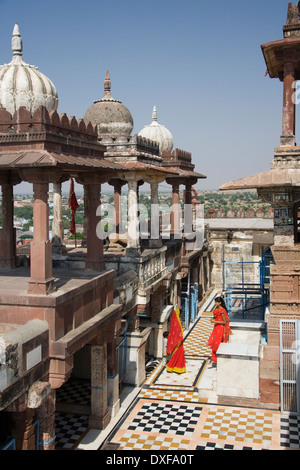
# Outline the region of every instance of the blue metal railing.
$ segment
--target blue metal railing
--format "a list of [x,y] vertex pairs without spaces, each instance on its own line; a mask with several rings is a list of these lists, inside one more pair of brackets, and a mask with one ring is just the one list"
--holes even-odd
[[185,328],[189,327],[190,323],[195,321],[197,317],[198,309],[198,285],[195,283],[190,286],[189,292],[183,286],[183,290],[181,294],[181,321]]
[[[272,257],[270,248],[262,251],[262,259],[258,262],[246,262],[242,261],[238,262],[224,262],[224,290],[226,297],[226,304],[229,317],[231,318],[234,306],[238,305],[238,311],[242,314],[242,318],[245,319],[258,315],[258,311],[260,311],[260,319],[264,319],[264,312],[269,303],[270,268]],[[245,266],[249,264],[253,266],[258,265],[258,276],[257,283],[246,283],[245,280],[244,270]],[[228,282],[227,265],[239,265],[241,269],[240,277],[241,283],[232,283]]]
[[2,450],[16,450],[16,445],[14,437],[13,439],[12,439],[5,445],[0,449]]
[[[35,438],[35,450],[39,450],[39,421],[37,418],[33,423]],[[3,446],[0,450],[16,450],[16,443],[14,438],[8,442],[8,443]]]
[[39,450],[39,421],[40,420],[36,419],[33,424],[35,436],[35,449],[38,450]]

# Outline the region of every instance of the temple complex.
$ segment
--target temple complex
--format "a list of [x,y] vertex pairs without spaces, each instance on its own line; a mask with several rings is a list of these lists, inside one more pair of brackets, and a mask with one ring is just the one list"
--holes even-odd
[[[50,79],[23,60],[23,46],[19,26],[14,25],[12,39],[12,61],[0,67],[0,179],[2,198],[2,226],[0,232],[0,449],[8,449],[10,441],[17,450],[54,450],[56,446],[56,416],[61,410],[58,396],[82,383],[89,390],[84,413],[88,415],[88,429],[103,433],[112,426],[122,410],[123,399],[146,384],[143,393],[147,396],[147,361],[161,361],[165,353],[164,334],[169,331],[171,316],[175,308],[180,310],[183,329],[190,334],[187,343],[201,366],[195,368],[191,394],[198,405],[213,395],[213,404],[263,408],[300,413],[298,346],[300,335],[300,148],[296,143],[296,126],[297,82],[300,78],[300,1],[297,6],[288,3],[287,21],[283,28],[283,39],[261,45],[270,78],[278,78],[283,84],[282,131],[270,170],[223,184],[219,190],[255,189],[268,208],[262,209],[205,209],[198,199],[194,186],[206,176],[196,170],[190,151],[174,147],[175,137],[167,127],[159,123],[159,106],[152,109],[152,122],[133,135],[134,121],[131,112],[120,100],[113,97],[112,81],[108,70],[104,79],[104,93],[87,105],[83,119],[58,112],[58,92]],[[214,297],[224,294],[234,336],[228,343],[222,343],[218,350],[218,367],[214,370],[208,368],[207,344],[201,346],[201,355],[195,345],[207,334]],[[81,188],[84,202],[83,238],[71,246],[64,238],[64,222],[62,212],[62,184],[67,183]],[[22,182],[31,183],[33,198],[33,238],[25,248],[17,247],[14,220],[14,188]],[[159,189],[162,183],[170,189],[171,206],[160,204]],[[150,212],[140,202],[144,183],[150,186]],[[102,203],[104,183],[113,189],[113,202],[111,206]],[[53,216],[51,237],[49,231],[49,190],[53,190]],[[81,405],[74,390],[76,408],[81,412]],[[182,392],[176,385],[170,392]]]
[[[109,73],[105,77],[103,98],[94,102],[87,110],[83,119],[57,112],[58,96],[55,85],[36,68],[23,61],[23,44],[17,23],[13,30],[11,63],[0,67],[0,180],[2,192],[2,228],[0,232],[0,413],[1,445],[13,438],[17,449],[55,449],[56,392],[73,378],[90,380],[90,405],[89,428],[104,430],[120,408],[120,391],[123,385],[139,386],[145,379],[145,357],[163,358],[163,335],[175,305],[184,309],[185,328],[195,321],[197,308],[205,299],[210,287],[208,282],[209,252],[204,230],[200,242],[197,242],[195,207],[192,203],[192,185],[205,176],[194,171],[190,153],[179,149],[165,148],[163,140],[159,136],[132,135],[133,119],[128,109],[111,95],[111,83]],[[82,186],[84,195],[84,237],[80,246],[70,249],[65,246],[62,215],[62,182],[75,181]],[[22,264],[16,250],[16,231],[14,227],[14,187],[24,181],[33,185],[33,238],[30,244],[29,263]],[[106,182],[114,187],[113,229],[106,233],[101,224],[101,186]],[[166,224],[170,236],[162,237],[163,218],[158,205],[158,184],[164,181],[172,187],[174,205]],[[139,188],[145,182],[150,183],[152,210],[142,223],[139,207]],[[183,185],[190,216],[188,230],[183,231],[179,192],[179,185]],[[53,185],[53,207],[52,240],[49,236],[49,185]],[[127,203],[126,209],[121,203],[122,187],[126,187]],[[124,221],[128,213],[128,223]]]

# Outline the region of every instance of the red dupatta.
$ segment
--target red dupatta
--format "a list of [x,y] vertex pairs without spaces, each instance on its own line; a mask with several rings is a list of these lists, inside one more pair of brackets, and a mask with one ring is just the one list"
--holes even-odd
[[185,358],[183,344],[183,331],[180,319],[180,310],[176,308],[173,312],[171,319],[171,324],[167,342],[167,354],[172,356],[166,366],[167,371],[170,372],[182,373],[186,372]]

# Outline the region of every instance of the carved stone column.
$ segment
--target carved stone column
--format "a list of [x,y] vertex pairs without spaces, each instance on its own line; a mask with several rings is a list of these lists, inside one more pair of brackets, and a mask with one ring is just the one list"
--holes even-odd
[[31,408],[36,409],[38,421],[39,439],[39,446],[37,450],[55,450],[55,423],[56,401],[56,390],[51,388],[49,383],[43,382],[36,382],[29,391],[28,396],[28,407]]
[[115,241],[119,240],[120,234],[122,230],[122,224],[121,203],[121,194],[122,186],[126,183],[120,179],[115,178],[109,181],[109,185],[113,185],[114,189],[114,234],[111,235],[111,237]]
[[35,430],[33,424],[33,420],[35,411],[31,409],[27,408],[21,411],[17,411],[10,413],[11,417],[12,427],[12,435],[15,440],[16,444],[16,450],[35,450]]
[[84,208],[83,227],[83,237],[81,242],[81,246],[85,247],[87,246],[87,242],[88,222],[88,216],[89,212],[88,201],[88,196],[87,189],[86,185],[83,185],[84,193]]
[[100,215],[97,215],[97,211],[101,204],[100,197],[101,185],[96,183],[97,184],[90,184],[86,186],[89,210],[88,215],[87,249],[86,269],[88,269],[96,271],[100,271],[104,270],[105,264],[104,265],[103,244],[103,239],[98,237],[97,230],[97,226],[101,219]]
[[107,346],[104,342],[99,345],[92,345],[91,348],[91,415],[89,419],[89,427],[96,429],[104,429],[108,424],[110,420],[110,415],[108,411],[107,388]]
[[160,233],[160,224],[159,201],[159,194],[158,187],[159,183],[165,180],[165,177],[157,177],[153,176],[151,177],[147,177],[146,182],[150,183],[151,191],[151,203],[150,226],[150,233],[149,248],[160,248],[162,245],[162,241]]
[[51,293],[55,289],[54,282],[52,275],[52,244],[49,238],[49,213],[48,198],[49,182],[59,182],[62,176],[61,170],[54,168],[45,169],[31,168],[19,169],[20,178],[33,184],[34,201],[33,208],[33,219],[34,237],[30,245],[30,264],[31,276],[28,282],[28,293],[31,294],[43,295]]
[[103,271],[105,267],[103,251],[103,232],[101,228],[101,205],[100,194],[101,196],[101,183],[108,180],[101,175],[96,173],[86,173],[75,178],[77,182],[84,185],[85,201],[85,206],[86,226],[87,230],[86,237],[87,250],[86,265],[86,269],[97,271]]
[[33,294],[48,294],[54,290],[54,279],[52,276],[52,245],[49,239],[49,216],[48,195],[49,183],[33,183],[34,198],[33,211],[33,215],[34,237],[30,246],[30,262],[31,276],[28,282],[28,293]]
[[112,417],[116,415],[120,408],[119,389],[119,374],[117,368],[117,364],[116,343],[117,343],[115,335],[109,335],[109,339],[107,343],[108,365],[107,377],[108,381],[108,408]]
[[281,145],[295,145],[295,101],[293,97],[295,92],[294,86],[295,78],[295,64],[291,61],[284,64],[283,96],[283,105],[282,126],[282,130]]
[[16,236],[14,226],[14,203],[13,188],[12,184],[2,184],[2,228],[0,232],[0,267],[12,269],[16,267]]
[[171,222],[171,236],[176,239],[181,238],[180,229],[180,210],[179,189],[179,182],[175,180],[172,183],[172,201]]
[[59,183],[53,183],[53,210],[52,233],[52,247],[54,252],[61,254],[67,252],[63,244],[64,234],[64,222],[62,216],[62,196],[61,191],[62,185],[59,181]]
[[139,253],[141,249],[140,240],[140,228],[139,224],[138,203],[138,180],[135,175],[130,176],[126,176],[128,184],[128,213],[127,242],[127,253],[135,255]]

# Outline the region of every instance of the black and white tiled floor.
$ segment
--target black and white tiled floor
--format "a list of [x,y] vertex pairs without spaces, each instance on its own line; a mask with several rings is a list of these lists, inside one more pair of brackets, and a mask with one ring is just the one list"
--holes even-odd
[[285,447],[292,448],[300,449],[300,416],[294,415],[282,415],[281,418],[280,439],[281,445]]
[[73,449],[78,440],[83,437],[84,433],[88,430],[88,416],[82,416],[75,414],[70,413],[66,414],[62,413],[56,413],[56,449]]
[[90,381],[82,379],[71,378],[61,388],[57,389],[56,396],[56,401],[58,402],[71,403],[75,403],[79,405],[89,405],[90,403],[91,390],[90,385]]
[[182,404],[166,404],[157,402],[159,403],[145,403],[128,428],[130,430],[148,432],[156,432],[165,434],[170,432],[177,435],[191,435],[194,431],[201,413],[202,407],[196,407],[190,408]]
[[[148,363],[146,387],[140,393],[133,408],[121,421],[117,429],[112,433],[108,442],[115,444],[119,450],[126,449],[169,450],[182,449],[207,450],[259,450],[271,448],[300,449],[300,416],[283,414],[278,411],[238,408],[227,406],[211,405],[200,400],[194,381],[191,388],[180,386],[170,389],[163,387],[157,378],[162,366],[161,361]],[[56,413],[56,449],[73,450],[88,430],[88,413],[60,412]],[[90,382],[70,379],[62,388],[57,390],[57,403],[81,405],[85,410],[90,404]],[[192,331],[190,337],[185,344],[188,360],[196,362],[196,356],[203,354],[205,358],[207,354],[205,341],[203,337],[207,321],[204,317]],[[201,335],[196,334],[199,325],[202,331]],[[199,367],[203,365],[203,361],[199,361]]]
[[[88,429],[88,408],[90,405],[90,395],[91,391],[90,386],[90,381],[77,379],[72,378],[56,392],[56,401],[60,406],[61,411],[56,413],[56,449],[72,450],[84,435]],[[73,405],[80,406],[82,410],[86,406],[86,414],[75,412],[63,412],[64,404],[68,410]]]

